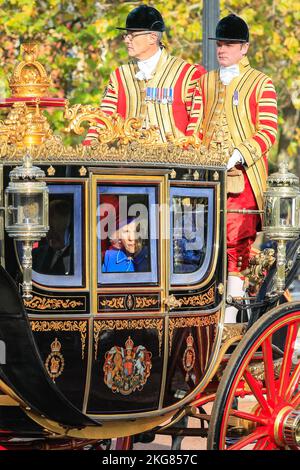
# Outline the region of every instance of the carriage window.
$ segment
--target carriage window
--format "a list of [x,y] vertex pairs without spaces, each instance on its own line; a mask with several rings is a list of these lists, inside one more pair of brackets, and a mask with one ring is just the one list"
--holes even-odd
[[200,282],[203,278],[209,265],[212,253],[213,231],[213,188],[171,188],[171,283],[176,285],[183,283],[193,283]]
[[82,270],[82,186],[73,184],[49,184],[49,230],[46,237],[34,244],[32,254],[33,280],[43,285],[52,286],[81,286],[83,277]]
[[98,185],[98,209],[97,213],[98,221],[98,284],[108,284],[157,282],[157,230],[156,226],[158,214],[156,212],[156,189],[152,187],[102,186]]

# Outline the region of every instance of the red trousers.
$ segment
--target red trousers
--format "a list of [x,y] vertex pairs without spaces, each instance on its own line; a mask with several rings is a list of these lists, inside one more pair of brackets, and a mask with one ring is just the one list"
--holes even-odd
[[[256,214],[246,214],[230,213],[227,213],[227,247],[228,269],[228,274],[238,274],[248,266],[250,255],[251,246],[255,240],[257,231],[260,230],[260,216]],[[229,194],[227,200],[227,210],[248,209],[258,209],[255,197],[244,168],[238,165],[238,169],[242,170],[244,175],[245,187],[243,193],[237,195]]]

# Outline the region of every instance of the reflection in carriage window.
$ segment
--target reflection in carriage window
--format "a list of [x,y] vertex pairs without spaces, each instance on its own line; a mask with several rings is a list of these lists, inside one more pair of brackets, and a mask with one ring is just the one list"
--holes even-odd
[[104,186],[98,186],[98,215],[99,219],[98,228],[98,283],[106,283],[157,282],[157,266],[156,253],[157,247],[155,206],[156,194],[154,187]]
[[195,272],[203,262],[205,255],[205,238],[207,235],[207,209],[207,198],[185,197],[178,196],[173,198],[173,273],[188,273]]
[[212,259],[214,235],[215,234],[214,221],[215,214],[214,207],[215,189],[212,187],[191,187],[187,188],[174,186],[170,188],[171,201],[171,285],[181,285],[194,284],[199,282],[203,279],[207,272]]
[[49,230],[46,237],[39,242],[38,246],[33,248],[32,255],[33,270],[38,273],[52,275],[74,275],[73,244],[73,199],[71,195],[56,194],[49,197]]

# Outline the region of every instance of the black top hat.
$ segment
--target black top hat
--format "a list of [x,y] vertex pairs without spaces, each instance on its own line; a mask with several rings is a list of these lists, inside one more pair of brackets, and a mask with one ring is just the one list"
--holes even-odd
[[128,15],[126,21],[126,27],[124,28],[119,27],[116,29],[124,30],[133,31],[131,30],[156,31],[161,32],[165,31],[165,25],[162,17],[158,10],[153,7],[145,5],[140,5],[131,11]]
[[249,30],[247,25],[245,21],[241,18],[233,14],[230,14],[219,21],[216,27],[216,37],[211,37],[208,39],[224,41],[241,42],[249,42]]

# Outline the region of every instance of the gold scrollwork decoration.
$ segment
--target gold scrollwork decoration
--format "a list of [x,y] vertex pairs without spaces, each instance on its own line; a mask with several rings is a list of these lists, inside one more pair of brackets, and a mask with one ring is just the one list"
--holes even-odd
[[111,330],[121,330],[130,329],[134,330],[147,329],[154,329],[158,331],[159,343],[159,357],[161,354],[163,331],[163,319],[142,319],[134,320],[129,319],[127,320],[94,320],[94,345],[95,359],[97,358],[99,337],[102,331]]
[[75,320],[71,321],[49,320],[51,321],[43,320],[31,320],[30,323],[32,331],[36,332],[61,331],[65,332],[70,331],[79,332],[81,336],[82,354],[82,359],[84,359],[86,342],[87,332],[87,321]]
[[232,339],[233,338],[237,337],[237,338],[242,336],[245,334],[247,325],[246,323],[240,323],[232,324],[226,323],[228,324],[224,324],[222,335],[222,343],[224,343]]
[[173,294],[168,296],[164,299],[164,303],[169,311],[170,311],[176,308],[180,308],[181,307],[183,302],[182,301],[181,299],[177,299]]
[[142,129],[142,124],[143,124],[141,119],[133,118],[129,118],[122,123],[121,126],[119,139],[121,144],[127,144],[131,142],[135,142],[148,145],[154,145],[158,140],[158,134],[156,126],[151,126],[147,129]]
[[248,267],[241,273],[245,276],[245,288],[248,288],[252,294],[256,294],[265,278],[267,273],[270,269],[274,263],[276,258],[275,255],[275,250],[272,248],[267,248],[262,251],[258,251],[250,258]]
[[218,324],[220,312],[219,311],[213,314],[194,317],[190,317],[170,318],[169,321],[169,355],[171,354],[173,338],[174,330],[176,328],[181,328],[202,327],[207,326],[214,325]]
[[[22,149],[21,153],[24,155],[24,146],[30,146],[39,145],[44,141],[52,136],[52,131],[46,117],[43,114],[39,105],[39,98],[36,98],[34,107],[28,107],[25,103],[19,102],[13,104],[7,118],[0,125],[0,146],[7,150],[11,147],[17,147],[17,149]],[[1,154],[3,154],[3,150],[1,150]]]
[[81,301],[77,300],[68,298],[64,299],[60,299],[43,297],[34,295],[30,300],[24,300],[24,304],[26,308],[34,309],[39,310],[46,310],[69,309],[74,309],[77,307],[83,306],[85,304]]
[[154,297],[142,297],[136,296],[135,299],[135,308],[138,309],[142,309],[152,307],[158,305],[159,299]]
[[99,303],[101,307],[105,308],[107,307],[111,309],[117,309],[115,310],[121,309],[125,309],[125,298],[122,296],[118,297],[108,298],[101,299]]
[[196,149],[200,149],[202,145],[200,138],[196,135],[194,134],[190,136],[181,137],[176,139],[172,134],[167,134],[166,136],[169,142],[174,143],[174,144],[182,147],[186,147],[190,146]]
[[214,302],[215,298],[215,288],[213,285],[208,291],[202,294],[189,296],[184,296],[177,299],[182,302],[181,303],[182,306],[195,307],[208,305]]
[[124,120],[116,113],[110,116],[104,113],[100,108],[96,108],[90,105],[85,105],[77,104],[71,107],[69,107],[67,102],[65,109],[64,117],[71,122],[69,124],[65,129],[66,132],[71,132],[72,130],[75,134],[82,135],[85,129],[81,126],[83,122],[87,122],[91,125],[97,125],[98,139],[100,143],[108,143],[116,141],[123,145],[134,142],[150,145],[154,144],[158,139],[157,127],[151,126],[147,129],[142,129],[142,120],[137,118],[129,118]]

